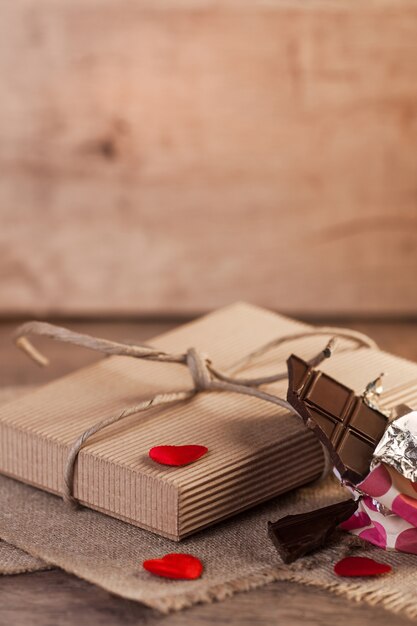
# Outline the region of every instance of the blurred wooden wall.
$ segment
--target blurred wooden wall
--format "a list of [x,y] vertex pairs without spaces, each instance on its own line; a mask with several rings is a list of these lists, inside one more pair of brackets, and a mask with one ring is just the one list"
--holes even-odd
[[148,0],[1,0],[0,13],[0,315],[196,313],[242,298],[291,313],[328,314],[412,315],[417,313],[417,3],[403,0],[263,0]]

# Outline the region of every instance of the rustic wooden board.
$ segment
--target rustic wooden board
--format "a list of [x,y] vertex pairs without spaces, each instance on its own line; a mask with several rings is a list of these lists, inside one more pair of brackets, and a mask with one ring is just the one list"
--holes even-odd
[[401,616],[394,615],[379,608],[357,604],[324,591],[301,586],[288,582],[274,584],[264,588],[235,596],[223,602],[194,607],[165,617],[140,604],[121,599],[59,570],[54,571],[3,578],[0,588],[1,613],[0,626],[207,626],[274,626],[280,624],[287,626],[334,626],[336,614],[342,623],[355,626],[410,626],[415,623]]
[[3,0],[0,24],[0,175],[0,314],[193,313],[243,298],[287,312],[332,313],[416,314],[417,220],[417,4],[405,0],[348,2],[344,0],[249,1],[177,0],[172,2],[132,0]]

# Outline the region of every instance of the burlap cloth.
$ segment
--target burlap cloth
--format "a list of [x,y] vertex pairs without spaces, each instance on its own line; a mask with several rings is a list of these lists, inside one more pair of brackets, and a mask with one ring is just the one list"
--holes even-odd
[[41,560],[5,542],[0,540],[0,575],[8,575],[25,573],[49,569],[53,566],[47,564]]
[[[275,580],[289,580],[326,589],[355,601],[367,602],[410,617],[417,617],[417,556],[380,551],[345,533],[340,533],[326,549],[288,566],[281,563],[266,533],[267,522],[283,515],[325,505],[345,496],[334,479],[304,488],[221,523],[177,544],[117,520],[87,509],[72,510],[63,505],[61,499],[5,477],[0,477],[0,538],[49,564],[57,566],[120,596],[143,603],[164,612],[186,608],[194,603],[221,600],[237,592],[259,587]],[[198,556],[206,567],[201,579],[194,581],[174,581],[153,577],[141,568],[142,560],[176,551],[188,552]],[[370,555],[393,566],[393,573],[380,578],[352,580],[337,578],[333,572],[334,562],[347,554]],[[3,569],[7,560],[2,561],[0,549],[0,565]]]

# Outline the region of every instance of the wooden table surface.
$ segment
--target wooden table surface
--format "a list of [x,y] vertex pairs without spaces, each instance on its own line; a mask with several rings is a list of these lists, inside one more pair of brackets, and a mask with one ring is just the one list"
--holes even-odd
[[[33,626],[125,626],[145,624],[165,626],[205,626],[209,624],[241,626],[253,624],[260,626],[278,624],[293,626],[304,624],[326,626],[334,626],[336,619],[341,625],[349,622],[349,626],[366,626],[377,622],[379,626],[400,626],[412,623],[405,618],[394,616],[381,609],[353,603],[324,591],[287,582],[277,582],[247,593],[242,593],[219,603],[198,606],[166,617],[142,605],[118,598],[86,582],[58,570],[14,576],[5,576],[0,579],[0,626]],[[4,322],[0,324],[0,386],[40,383],[94,361],[98,356],[87,351],[50,342],[44,346],[51,359],[51,366],[43,371],[35,366],[11,344],[10,335],[16,323]],[[345,319],[342,324],[369,333],[384,349],[417,361],[417,324],[410,322],[354,322]],[[109,338],[145,340],[175,325],[173,321],[149,322],[65,322],[65,326]]]

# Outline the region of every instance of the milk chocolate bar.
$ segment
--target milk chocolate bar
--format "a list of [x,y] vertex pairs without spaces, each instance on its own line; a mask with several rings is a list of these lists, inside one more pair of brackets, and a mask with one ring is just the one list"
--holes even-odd
[[354,391],[336,380],[314,368],[297,356],[291,355],[287,362],[289,377],[287,400],[301,416],[308,427],[312,429],[328,450],[331,458],[342,479],[355,484],[361,481],[369,471],[372,454],[384,433],[389,419],[383,414],[365,403],[363,397],[355,395]]
[[353,498],[323,508],[295,515],[286,516],[274,523],[268,522],[268,533],[284,563],[290,563],[307,554],[322,547],[326,544],[338,525],[353,515],[357,508],[358,504]]

